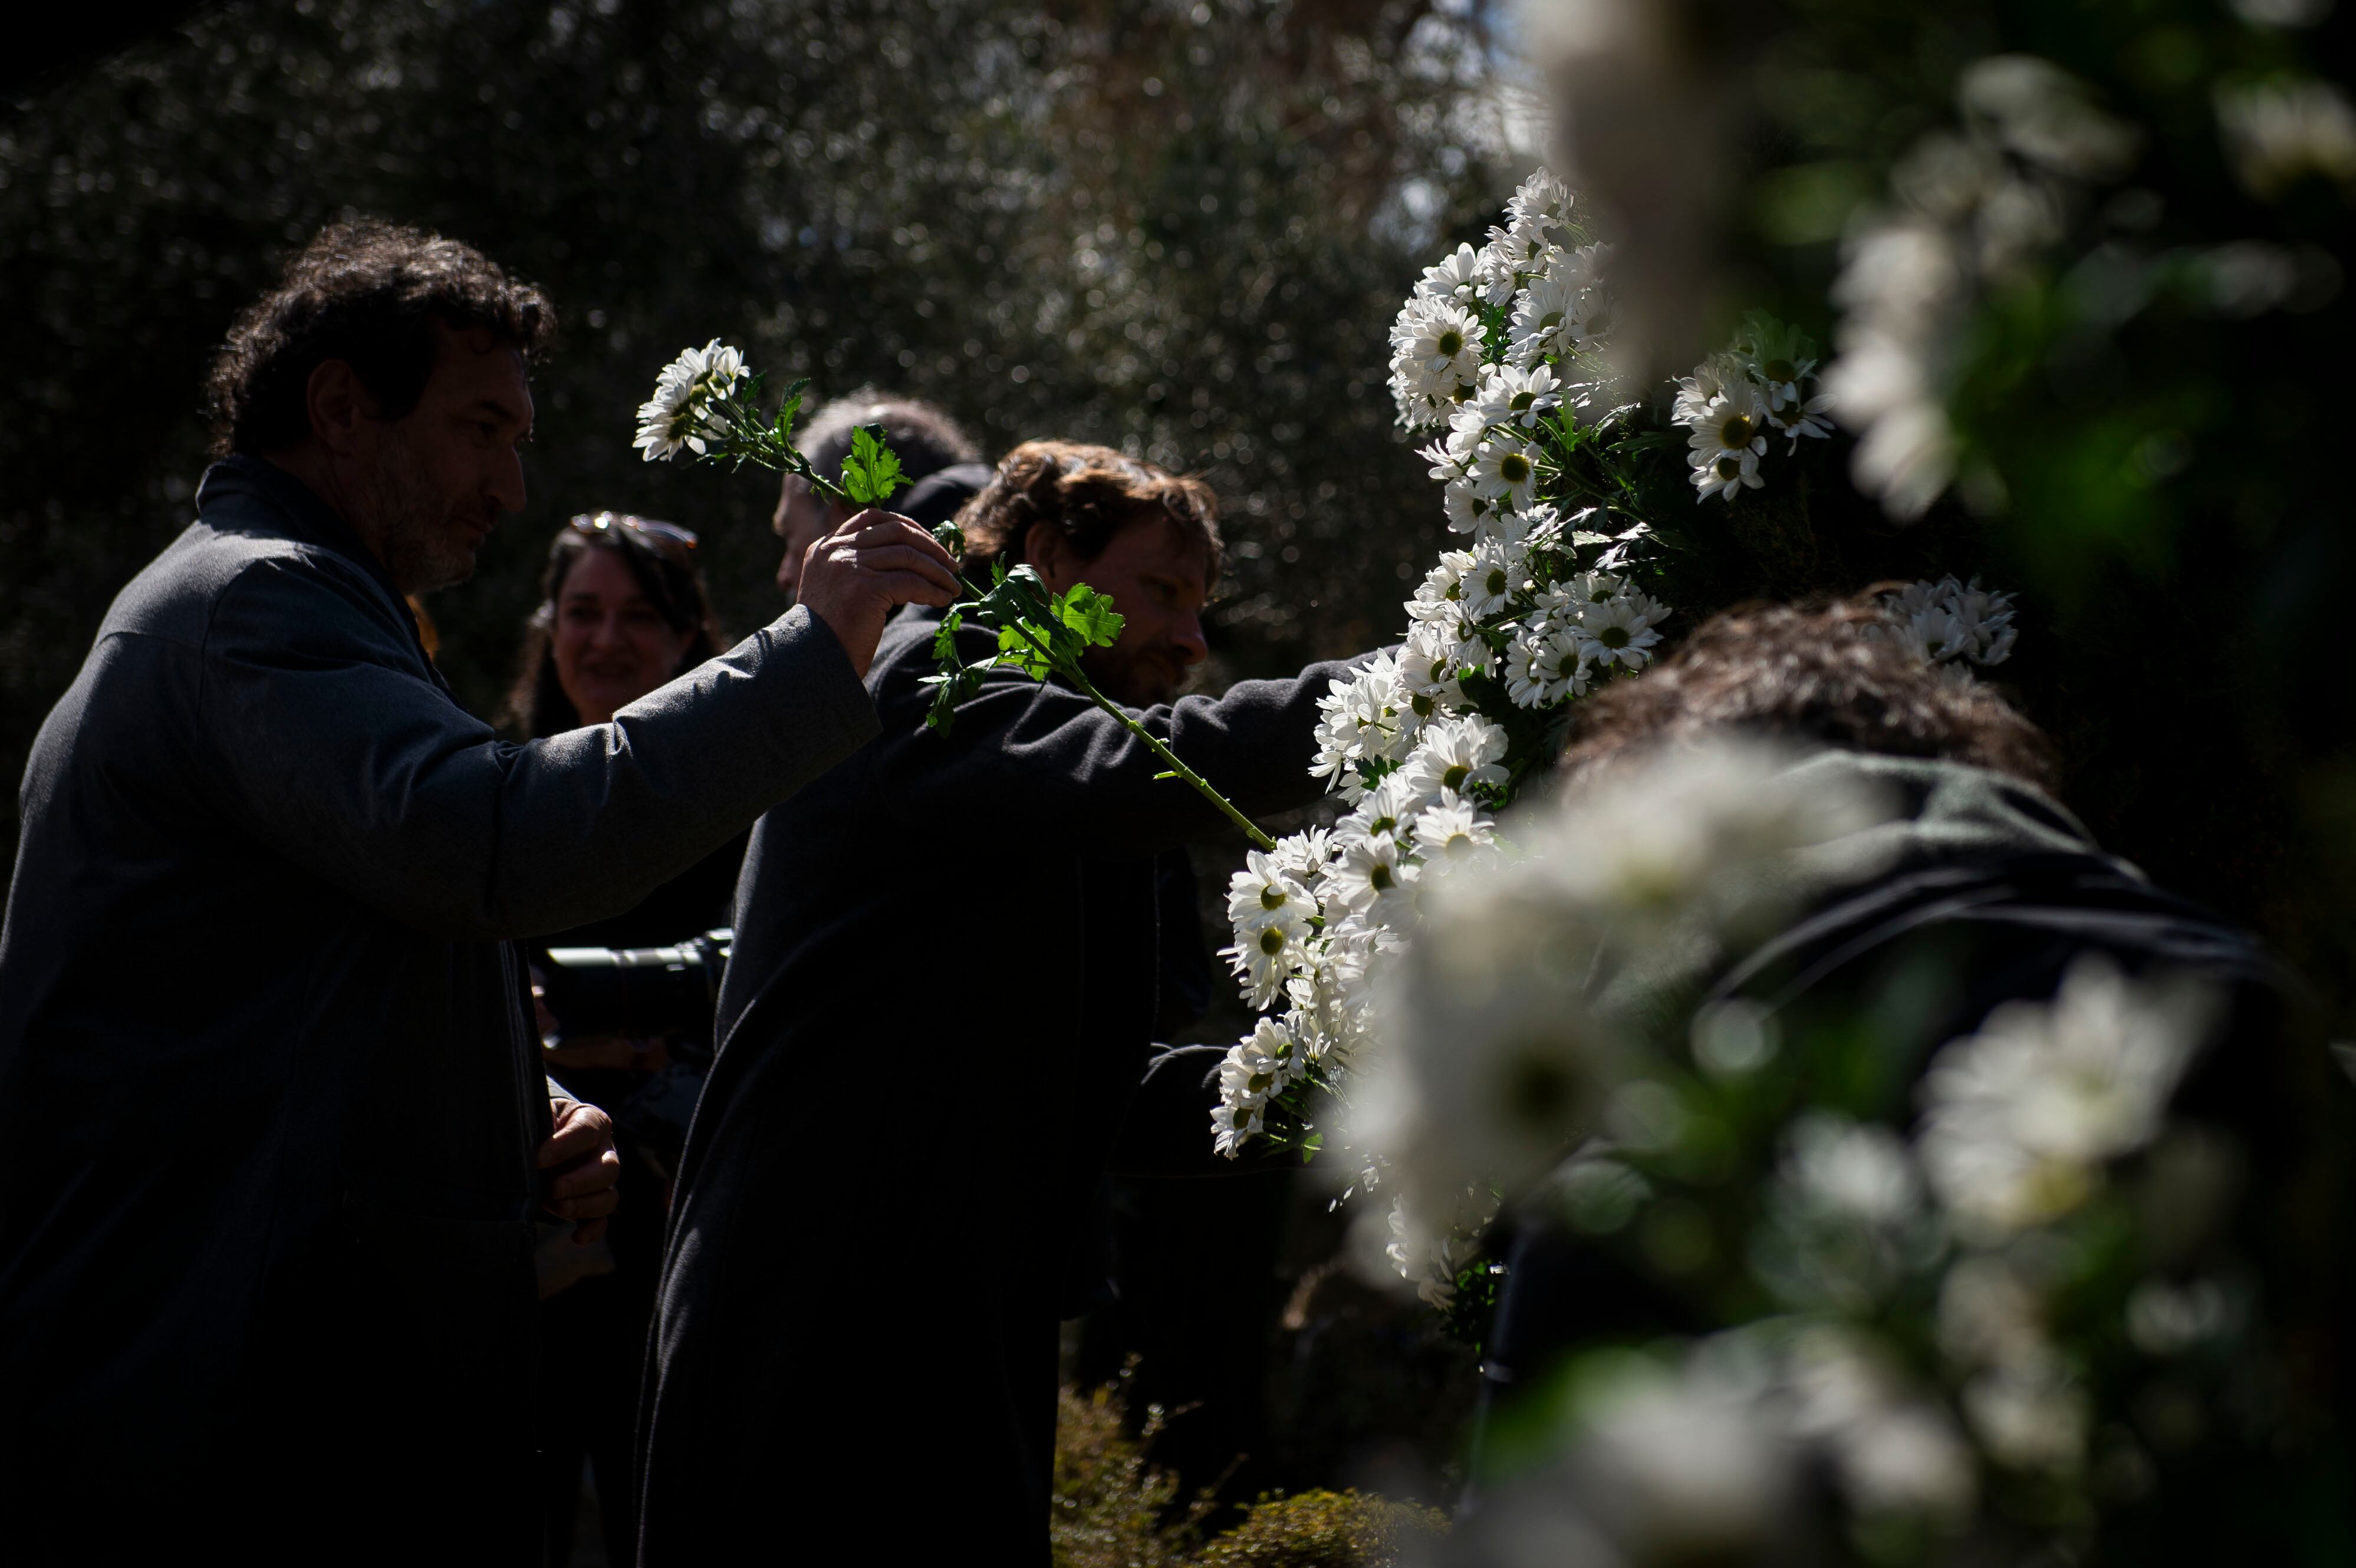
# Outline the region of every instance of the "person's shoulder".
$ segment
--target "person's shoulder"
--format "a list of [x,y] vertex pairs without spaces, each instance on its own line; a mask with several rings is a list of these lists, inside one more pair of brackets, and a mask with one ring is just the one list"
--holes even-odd
[[102,626],[101,636],[134,635],[202,649],[215,637],[225,621],[290,619],[316,624],[325,611],[339,621],[348,617],[394,629],[398,608],[364,569],[329,548],[209,516],[195,522],[144,568],[118,595]]

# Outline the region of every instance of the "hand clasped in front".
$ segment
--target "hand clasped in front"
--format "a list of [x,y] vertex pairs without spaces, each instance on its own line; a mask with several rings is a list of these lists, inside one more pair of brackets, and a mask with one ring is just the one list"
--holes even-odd
[[601,1237],[618,1201],[616,1188],[621,1169],[609,1115],[601,1108],[568,1098],[551,1097],[554,1134],[537,1149],[536,1168],[550,1174],[542,1210],[559,1219],[575,1221],[574,1244],[586,1245]]

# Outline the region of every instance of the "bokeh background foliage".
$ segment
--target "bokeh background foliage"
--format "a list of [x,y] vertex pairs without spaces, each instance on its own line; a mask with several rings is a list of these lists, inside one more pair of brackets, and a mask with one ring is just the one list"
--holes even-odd
[[696,527],[723,616],[739,633],[775,613],[766,480],[642,465],[629,447],[631,411],[679,346],[724,335],[780,381],[809,374],[819,397],[875,380],[939,400],[999,449],[1044,433],[1107,441],[1210,478],[1225,498],[1236,547],[1214,634],[1225,674],[1269,668],[1371,641],[1439,537],[1437,498],[1390,428],[1383,331],[1407,281],[1440,236],[1476,235],[1513,178],[1488,74],[1488,15],[1416,0],[276,0],[200,9],[114,55],[22,85],[0,118],[0,771],[16,779],[37,721],[71,677],[112,593],[186,522],[205,457],[200,389],[209,349],[288,247],[344,212],[372,213],[461,236],[551,290],[569,341],[540,376],[529,509],[494,535],[475,582],[434,599],[447,670],[470,706],[494,710],[552,528],[576,509],[626,507]]

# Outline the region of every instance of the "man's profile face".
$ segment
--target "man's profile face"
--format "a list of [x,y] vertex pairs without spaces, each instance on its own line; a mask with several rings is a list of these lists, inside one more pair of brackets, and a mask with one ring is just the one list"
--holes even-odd
[[780,501],[770,524],[784,544],[784,553],[776,573],[777,586],[789,605],[797,601],[804,557],[812,543],[832,531],[853,514],[832,503],[821,500],[798,477],[787,475],[783,483]]
[[459,331],[436,321],[434,363],[416,406],[401,420],[369,422],[376,437],[363,455],[353,502],[369,515],[354,520],[373,536],[389,574],[404,592],[420,592],[454,585],[473,574],[477,551],[502,513],[521,509],[526,493],[518,446],[530,432],[534,412],[521,352],[485,330]]
[[1173,700],[1190,672],[1208,656],[1200,619],[1208,593],[1205,546],[1166,519],[1156,516],[1121,527],[1095,559],[1083,561],[1065,551],[1048,550],[1033,560],[1049,592],[1059,593],[1079,581],[1109,596],[1126,624],[1114,646],[1090,650],[1081,662],[1087,677],[1108,694],[1127,706],[1148,707]]

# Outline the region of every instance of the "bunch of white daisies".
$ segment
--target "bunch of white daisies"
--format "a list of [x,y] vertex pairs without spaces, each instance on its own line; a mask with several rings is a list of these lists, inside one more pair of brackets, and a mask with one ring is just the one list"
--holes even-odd
[[2016,639],[2014,594],[1984,589],[1976,576],[1967,584],[1948,574],[1936,581],[1922,581],[1881,598],[1896,640],[1930,664],[1967,675],[1967,665],[1988,667],[2005,662],[2012,653]]
[[1802,438],[1825,439],[1831,432],[1828,398],[1815,390],[1816,364],[1806,339],[1788,325],[1754,312],[1747,318],[1730,347],[1702,362],[1691,375],[1678,379],[1673,419],[1689,431],[1688,461],[1699,501],[1715,495],[1730,503],[1742,488],[1761,489],[1760,464],[1769,453],[1770,438],[1788,441],[1787,455],[1796,454]]
[[1570,222],[1571,193],[1543,170],[1524,184],[1483,247],[1465,246],[1426,272],[1393,326],[1392,387],[1405,427],[1437,435],[1426,451],[1460,546],[1445,550],[1408,603],[1404,645],[1367,664],[1324,697],[1313,773],[1353,807],[1334,827],[1297,834],[1251,859],[1231,883],[1229,911],[1236,939],[1225,953],[1255,1008],[1282,1008],[1229,1051],[1213,1130],[1218,1150],[1232,1155],[1283,1107],[1305,1128],[1309,1092],[1338,1083],[1368,1025],[1367,976],[1376,957],[1403,944],[1416,925],[1418,892],[1443,864],[1485,850],[1494,841],[1492,813],[1507,802],[1528,757],[1515,752],[1511,730],[1543,736],[1547,716],[1610,677],[1646,667],[1669,610],[1634,587],[1626,574],[1627,552],[1642,528],[1613,537],[1583,526],[1602,517],[1593,507],[1567,517],[1547,495],[1565,423],[1596,384],[1583,368],[1610,325],[1602,246],[1585,242]]
[[[1323,700],[1312,772],[1351,807],[1333,827],[1295,834],[1250,859],[1229,885],[1233,943],[1224,950],[1252,1008],[1269,1014],[1226,1055],[1212,1130],[1218,1151],[1232,1157],[1253,1137],[1274,1135],[1314,1145],[1313,1096],[1341,1089],[1376,1022],[1371,980],[1386,956],[1407,957],[1442,873],[1498,856],[1494,813],[1509,804],[1525,770],[1559,741],[1561,711],[1604,681],[1640,674],[1653,660],[1669,609],[1636,587],[1628,569],[1646,527],[1606,528],[1606,512],[1562,465],[1585,434],[1571,424],[1599,392],[1612,304],[1602,271],[1607,253],[1573,227],[1570,192],[1543,170],[1525,183],[1483,248],[1465,245],[1424,273],[1393,326],[1392,388],[1403,426],[1434,437],[1423,450],[1457,536],[1408,601],[1403,644],[1335,683]],[[1807,341],[1783,325],[1753,314],[1730,346],[1678,383],[1674,418],[1691,431],[1690,464],[1702,496],[1754,487],[1770,435],[1792,443],[1829,433]],[[1949,579],[1909,588],[1889,599],[1893,634],[1933,662],[1999,663],[2013,642],[2011,598]],[[1485,1197],[1473,1191],[1466,1212],[1421,1216],[1387,1248],[1401,1270],[1440,1298]],[[1365,1185],[1384,1184],[1390,1157],[1368,1145],[1359,1168]],[[1632,411],[1612,408],[1592,417],[1600,428]]]

